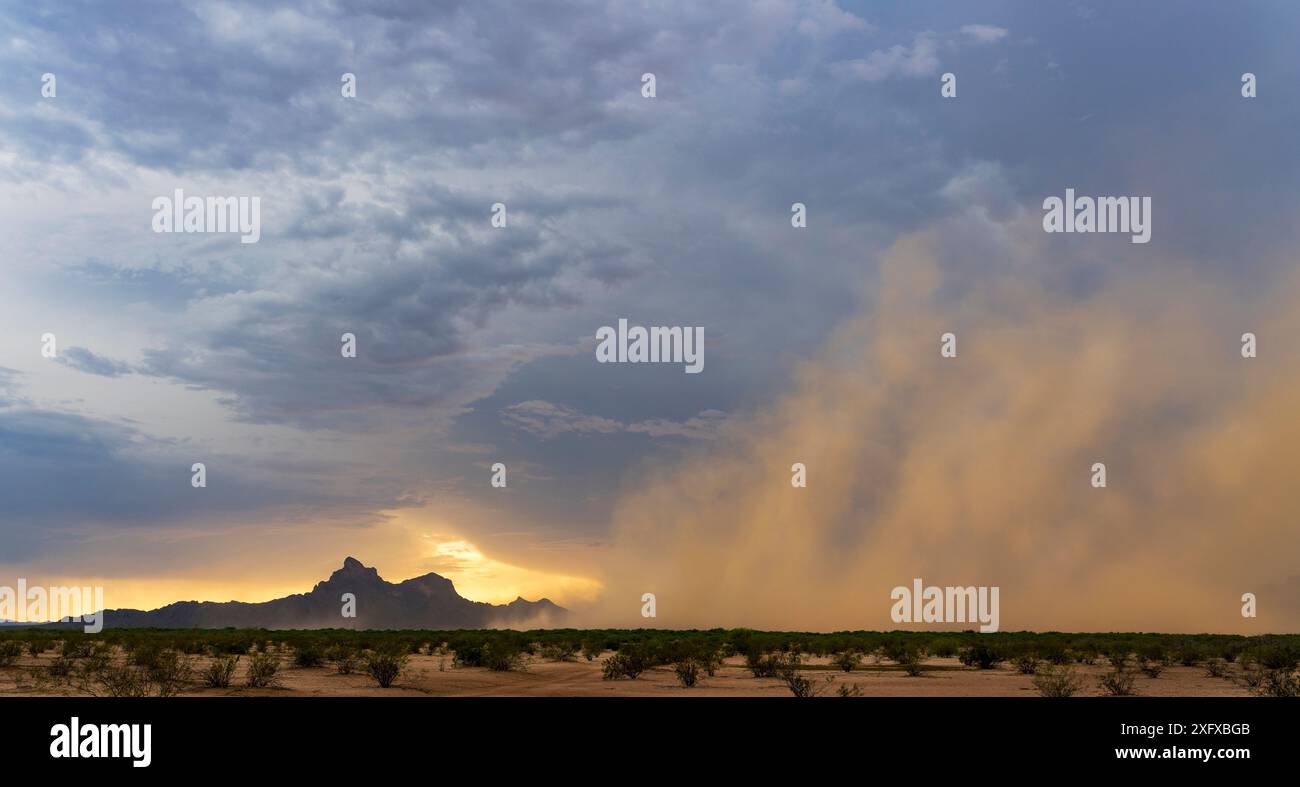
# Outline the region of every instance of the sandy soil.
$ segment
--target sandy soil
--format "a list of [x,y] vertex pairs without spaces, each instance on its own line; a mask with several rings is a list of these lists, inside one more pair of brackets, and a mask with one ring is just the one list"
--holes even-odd
[[[299,669],[283,658],[276,688],[250,689],[239,684],[225,690],[195,686],[182,694],[192,696],[792,696],[778,679],[754,679],[741,658],[729,659],[714,677],[702,676],[696,688],[681,688],[671,667],[653,668],[634,680],[602,680],[601,660],[557,662],[532,659],[521,672],[492,672],[483,668],[455,668],[449,656],[412,655],[405,672],[391,689],[381,689],[365,674],[339,675],[332,665]],[[869,658],[852,674],[829,668],[826,658],[806,658],[804,675],[818,682],[829,680],[822,693],[834,697],[841,686],[857,686],[864,696],[1039,696],[1030,676],[1021,675],[1005,663],[990,671],[965,668],[955,659],[930,658],[925,661],[926,674],[912,678],[890,663],[873,664]],[[1135,692],[1143,696],[1249,696],[1237,666],[1230,665],[1229,679],[1209,677],[1203,667],[1169,666],[1155,679],[1136,673]],[[16,666],[0,669],[0,696],[85,695],[81,690],[33,680],[32,675],[54,658],[52,653],[36,658],[25,655]],[[1101,695],[1098,678],[1110,670],[1108,664],[1072,666],[1085,683],[1078,696]],[[191,657],[196,675],[210,661],[204,657]],[[243,661],[234,682],[243,684]]]

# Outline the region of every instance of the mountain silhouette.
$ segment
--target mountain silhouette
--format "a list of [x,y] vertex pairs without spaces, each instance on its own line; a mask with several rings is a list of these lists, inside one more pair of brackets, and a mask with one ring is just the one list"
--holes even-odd
[[[105,610],[104,628],[256,628],[281,629],[328,628],[379,629],[543,628],[560,626],[568,611],[544,598],[535,602],[519,598],[503,606],[467,600],[457,593],[451,581],[433,572],[395,584],[385,581],[374,568],[348,556],[341,567],[307,592],[258,603],[180,601],[149,611],[131,609]],[[355,597],[355,617],[344,617],[344,593]]]

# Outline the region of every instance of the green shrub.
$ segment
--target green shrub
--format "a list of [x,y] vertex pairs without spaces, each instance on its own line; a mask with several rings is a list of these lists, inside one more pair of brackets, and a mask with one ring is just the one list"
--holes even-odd
[[547,645],[543,645],[540,649],[542,657],[550,661],[557,662],[567,662],[573,660],[577,653],[577,648],[572,643],[564,642]]
[[408,655],[390,650],[388,651],[373,651],[367,654],[366,661],[366,667],[368,675],[382,688],[390,688],[406,668]]
[[1020,674],[1027,675],[1031,675],[1035,674],[1038,668],[1038,660],[1035,656],[1028,654],[1022,654],[1014,658],[1013,663],[1016,669]]
[[606,680],[610,680],[624,678],[635,679],[648,667],[644,653],[640,648],[626,647],[621,647],[618,651],[605,659],[602,669],[602,677]]
[[463,644],[454,647],[455,659],[455,663],[460,666],[471,667],[483,666],[484,656],[484,649],[482,645]]
[[266,650],[256,650],[249,653],[248,665],[246,671],[246,683],[249,688],[263,688],[270,687],[276,684],[279,670],[279,658],[277,654]]
[[963,651],[960,656],[961,663],[967,666],[972,666],[982,670],[992,669],[1004,660],[1003,655],[993,647],[983,644],[976,644]]
[[1266,668],[1260,672],[1261,679],[1253,689],[1254,693],[1262,696],[1277,697],[1300,697],[1300,678],[1290,670]]
[[353,649],[349,647],[337,647],[333,653],[331,660],[335,663],[335,667],[338,674],[347,675],[355,673],[361,666],[362,660],[359,654]]
[[1103,691],[1112,696],[1134,696],[1134,677],[1132,673],[1120,670],[1115,670],[1099,678],[1099,686]]
[[846,673],[850,672],[860,664],[862,656],[855,651],[847,650],[836,654],[832,659],[832,663],[838,668]]
[[7,640],[0,643],[0,667],[8,667],[14,665],[23,652],[23,643],[15,640]]
[[918,677],[923,673],[922,662],[919,651],[914,648],[905,648],[898,651],[896,651],[893,657],[902,668],[906,674],[912,677]]
[[1223,678],[1227,676],[1227,663],[1221,659],[1211,659],[1206,662],[1205,667],[1207,677]]
[[168,648],[158,652],[151,665],[145,668],[149,679],[156,689],[159,696],[174,696],[182,690],[192,675],[192,666],[187,657],[176,650]]
[[103,694],[112,697],[143,697],[152,694],[152,686],[146,669],[127,665],[111,666],[101,671],[97,678],[97,683]]
[[1036,646],[1033,651],[1039,659],[1054,665],[1062,666],[1070,662],[1070,656],[1065,646],[1057,642],[1046,642]]
[[1071,697],[1082,688],[1082,679],[1078,677],[1070,667],[1051,666],[1039,669],[1033,679],[1033,685],[1043,697]]
[[1295,648],[1281,644],[1264,646],[1256,649],[1251,653],[1251,660],[1269,670],[1281,670],[1287,672],[1295,671],[1300,661]]
[[700,664],[693,658],[687,658],[674,664],[674,671],[681,685],[686,688],[692,688],[697,684],[701,670]]
[[240,656],[236,655],[231,656],[215,656],[202,675],[202,679],[205,685],[211,688],[228,688],[232,682]]
[[295,647],[294,658],[294,662],[295,666],[303,668],[310,668],[322,666],[323,658],[323,654],[316,644],[312,643],[305,643]]
[[786,657],[781,654],[762,654],[754,652],[746,655],[747,666],[755,678],[779,677],[778,672]]
[[799,673],[800,659],[797,654],[793,653],[787,656],[775,656],[775,676],[784,683],[795,697],[814,697],[820,695],[830,684],[834,680],[833,676],[826,676],[824,680],[819,682]]
[[53,682],[58,683],[66,681],[72,674],[75,664],[71,659],[59,653],[45,668],[45,676]]
[[931,645],[930,649],[934,656],[942,658],[950,658],[956,656],[959,649],[957,643],[950,639],[940,639]]
[[492,671],[502,672],[523,670],[526,663],[522,649],[515,642],[497,640],[487,643],[484,648],[482,656],[482,664]]

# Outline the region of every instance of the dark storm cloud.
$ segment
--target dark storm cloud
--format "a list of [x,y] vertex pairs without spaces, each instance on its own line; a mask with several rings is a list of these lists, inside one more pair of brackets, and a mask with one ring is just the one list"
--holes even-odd
[[[1103,5],[1091,16],[1037,3],[835,4],[800,2],[635,5],[619,3],[66,4],[16,7],[0,21],[0,69],[23,76],[0,83],[8,184],[40,180],[57,164],[73,168],[77,189],[146,168],[148,189],[210,182],[263,196],[263,239],[255,248],[148,233],[146,212],[116,263],[87,239],[84,261],[59,254],[65,297],[101,305],[141,302],[166,313],[137,354],[84,341],[101,352],[142,359],[132,371],[209,391],[247,422],[370,433],[393,442],[424,440],[423,424],[545,468],[555,483],[520,488],[518,518],[607,496],[634,462],[663,459],[678,448],[649,434],[700,433],[702,412],[734,412],[773,397],[833,327],[860,308],[880,253],[899,234],[957,214],[1005,220],[1070,185],[1093,194],[1153,194],[1156,221],[1151,249],[1105,247],[1125,263],[1091,271],[1084,263],[1049,276],[1054,290],[1084,293],[1174,250],[1208,268],[1264,266],[1268,251],[1289,241],[1298,163],[1288,137],[1300,118],[1285,86],[1297,83],[1293,11],[1263,17],[1210,3],[1189,5],[1175,25],[1157,10]],[[622,316],[644,324],[705,326],[708,371],[699,377],[597,365],[584,342]],[[949,286],[970,287],[993,257],[965,246]],[[128,367],[87,351],[66,363],[94,374],[122,375]],[[1261,72],[1262,98],[1242,103],[1236,80],[1246,69]],[[509,229],[491,230],[488,210],[497,200],[508,204]],[[417,488],[428,473],[393,467],[395,486]],[[938,75],[958,74],[959,98],[939,100]],[[39,99],[39,74],[59,75],[59,99]],[[790,228],[790,204],[808,204],[809,229]],[[657,74],[659,98],[640,98],[640,74]],[[338,94],[343,72],[357,74],[356,100]],[[340,357],[340,335],[357,336],[358,358]],[[465,474],[424,456],[443,478]]]

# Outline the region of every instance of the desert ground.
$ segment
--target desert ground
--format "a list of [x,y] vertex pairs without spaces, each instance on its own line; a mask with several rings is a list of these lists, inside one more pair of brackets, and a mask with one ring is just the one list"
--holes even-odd
[[[205,688],[198,677],[212,660],[205,656],[190,657],[193,676],[177,694],[181,696],[554,696],[566,697],[637,696],[791,697],[791,692],[779,678],[754,678],[742,657],[726,658],[713,676],[702,675],[694,688],[681,687],[672,666],[651,667],[634,679],[605,680],[602,676],[602,663],[608,652],[590,661],[580,656],[561,662],[530,656],[520,669],[500,672],[481,667],[457,666],[451,655],[411,655],[401,675],[389,689],[380,688],[364,671],[341,675],[333,664],[311,667],[297,667],[287,655],[280,659],[280,668],[271,687],[251,688],[244,685],[242,667],[228,688]],[[827,657],[805,656],[799,672],[813,682],[821,696],[835,697],[856,687],[861,696],[1039,697],[1032,675],[1021,674],[1007,662],[988,670],[964,666],[955,658],[924,658],[922,675],[913,677],[886,659],[876,663],[869,657],[850,673],[835,668]],[[1229,664],[1226,676],[1212,678],[1204,667],[1167,666],[1154,679],[1133,668],[1133,692],[1140,696],[1249,696],[1251,692],[1241,680],[1241,666]],[[100,693],[90,684],[54,681],[41,677],[56,654],[48,653],[37,656],[26,655],[10,666],[0,669],[0,696],[82,696]],[[1103,659],[1094,664],[1074,664],[1071,668],[1082,684],[1075,696],[1104,695],[1098,680],[1112,670]]]

